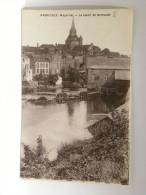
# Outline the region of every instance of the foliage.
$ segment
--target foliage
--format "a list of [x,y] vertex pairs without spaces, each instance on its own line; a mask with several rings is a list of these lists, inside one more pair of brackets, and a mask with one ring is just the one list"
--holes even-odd
[[63,67],[61,70],[61,76],[64,80],[65,76],[65,69]]
[[46,169],[45,165],[48,160],[45,157],[45,151],[46,153],[44,146],[43,148],[42,138],[43,137],[39,136],[36,141],[37,143],[36,150],[31,149],[30,146],[24,144],[24,157],[21,161],[21,176],[24,177],[30,177],[39,178],[45,175]]
[[43,146],[42,140],[42,136],[39,136],[37,139],[37,145],[35,153],[35,157],[38,159],[44,158],[43,157],[43,156],[45,152],[45,148]]
[[42,137],[37,138],[37,145],[36,150],[32,151],[28,145],[24,147],[25,155],[21,162],[21,176],[24,177],[45,178],[54,179],[79,180],[90,181],[94,181],[110,183],[111,182],[116,183],[127,184],[128,182],[128,133],[129,123],[127,110],[123,109],[120,111],[113,111],[112,116],[114,123],[109,125],[108,130],[106,124],[105,126],[103,122],[103,129],[106,128],[98,137],[94,137],[90,139],[82,141],[77,141],[72,144],[64,145],[62,147],[58,152],[58,156],[57,160],[49,161],[48,158],[44,157],[45,152],[42,141]]
[[71,88],[73,88],[84,87],[87,83],[87,74],[86,72],[80,73],[80,71],[76,68],[74,68],[70,67],[66,73],[64,69],[61,70],[61,75],[63,79],[63,86],[67,86],[66,85]]
[[69,78],[70,81],[73,82],[79,82],[80,76],[79,71],[75,68],[69,68],[68,72]]
[[38,81],[38,82],[42,81],[44,77],[43,74],[37,74],[39,75],[35,75],[33,79],[34,81]]
[[58,75],[56,74],[52,74],[48,75],[38,74],[40,75],[35,75],[34,77],[34,81],[38,81],[39,84],[46,85],[50,85],[54,86],[56,82],[58,79]]
[[102,50],[102,55],[107,56],[111,55],[110,54],[110,50],[107,48],[106,48]]

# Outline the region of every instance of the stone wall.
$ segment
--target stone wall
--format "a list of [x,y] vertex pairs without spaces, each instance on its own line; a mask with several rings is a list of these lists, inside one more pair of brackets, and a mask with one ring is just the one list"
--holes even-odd
[[88,72],[88,86],[89,90],[91,88],[99,88],[103,86],[109,79],[114,79],[115,73],[115,71],[113,70],[108,70],[94,69],[90,69],[89,67]]

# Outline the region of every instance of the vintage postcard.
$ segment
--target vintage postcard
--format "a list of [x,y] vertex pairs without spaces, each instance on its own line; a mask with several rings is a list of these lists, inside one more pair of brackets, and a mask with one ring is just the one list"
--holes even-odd
[[24,178],[42,178],[56,180],[94,181],[95,182],[114,183],[126,185],[129,181],[129,150],[130,98],[130,83],[132,27],[132,10],[125,8],[119,8],[99,9],[95,8],[85,9],[54,8],[46,9],[27,9],[22,9],[22,107],[22,121],[21,144],[21,160],[20,175]]

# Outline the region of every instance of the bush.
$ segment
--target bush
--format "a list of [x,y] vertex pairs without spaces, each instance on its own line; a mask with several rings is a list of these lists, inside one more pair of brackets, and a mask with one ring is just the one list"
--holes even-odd
[[28,145],[24,145],[24,157],[21,161],[21,176],[24,177],[30,177],[39,178],[45,175],[46,169],[46,164],[48,161],[49,160],[45,158],[45,149],[43,145],[42,138],[43,137],[39,136],[36,141],[37,141],[37,145],[35,150],[31,149]]
[[[111,183],[111,182],[124,184],[128,183],[129,170],[128,163],[128,136],[129,122],[128,113],[124,108],[120,112],[116,110],[112,114],[113,119],[114,123],[113,122],[112,129],[110,125],[105,127],[103,123],[103,128],[109,129],[105,132],[103,129],[101,135],[87,140],[81,141],[77,141],[72,144],[64,145],[62,147],[58,152],[58,158],[53,161],[49,161],[45,156],[46,151],[43,145],[42,138],[40,135],[37,139],[37,145],[35,150],[33,150],[28,146],[24,145],[24,158],[21,162],[21,176],[24,177],[42,178],[57,179],[76,180],[93,181]],[[99,130],[97,125],[97,131]]]

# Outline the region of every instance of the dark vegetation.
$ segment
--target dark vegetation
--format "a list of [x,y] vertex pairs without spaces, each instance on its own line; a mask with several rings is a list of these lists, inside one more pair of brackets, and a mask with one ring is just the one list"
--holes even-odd
[[86,71],[80,72],[78,69],[70,67],[66,73],[64,69],[62,69],[61,74],[63,81],[63,87],[68,88],[74,88],[85,87],[87,84],[87,73]]
[[56,74],[52,74],[48,75],[38,74],[40,75],[36,75],[33,80],[38,82],[39,87],[41,87],[41,85],[45,86],[50,85],[51,86],[55,86],[56,82],[58,79],[58,75]]
[[[128,165],[128,131],[129,127],[128,112],[124,109],[119,112],[115,110],[112,114],[113,122],[108,125],[103,123],[103,130],[100,132],[98,132],[98,136],[94,136],[93,138],[87,140],[81,141],[76,141],[75,143],[68,145],[64,145],[58,152],[58,156],[55,161],[51,161],[47,158],[45,149],[42,142],[42,137],[38,137],[37,142],[37,147],[34,149],[30,148],[30,146],[24,145],[24,156],[21,160],[21,177],[34,178],[44,178],[62,180],[72,180],[91,181],[111,183],[111,182],[116,183],[124,184],[128,184],[128,178],[129,174]],[[98,125],[96,130],[98,131]]]

